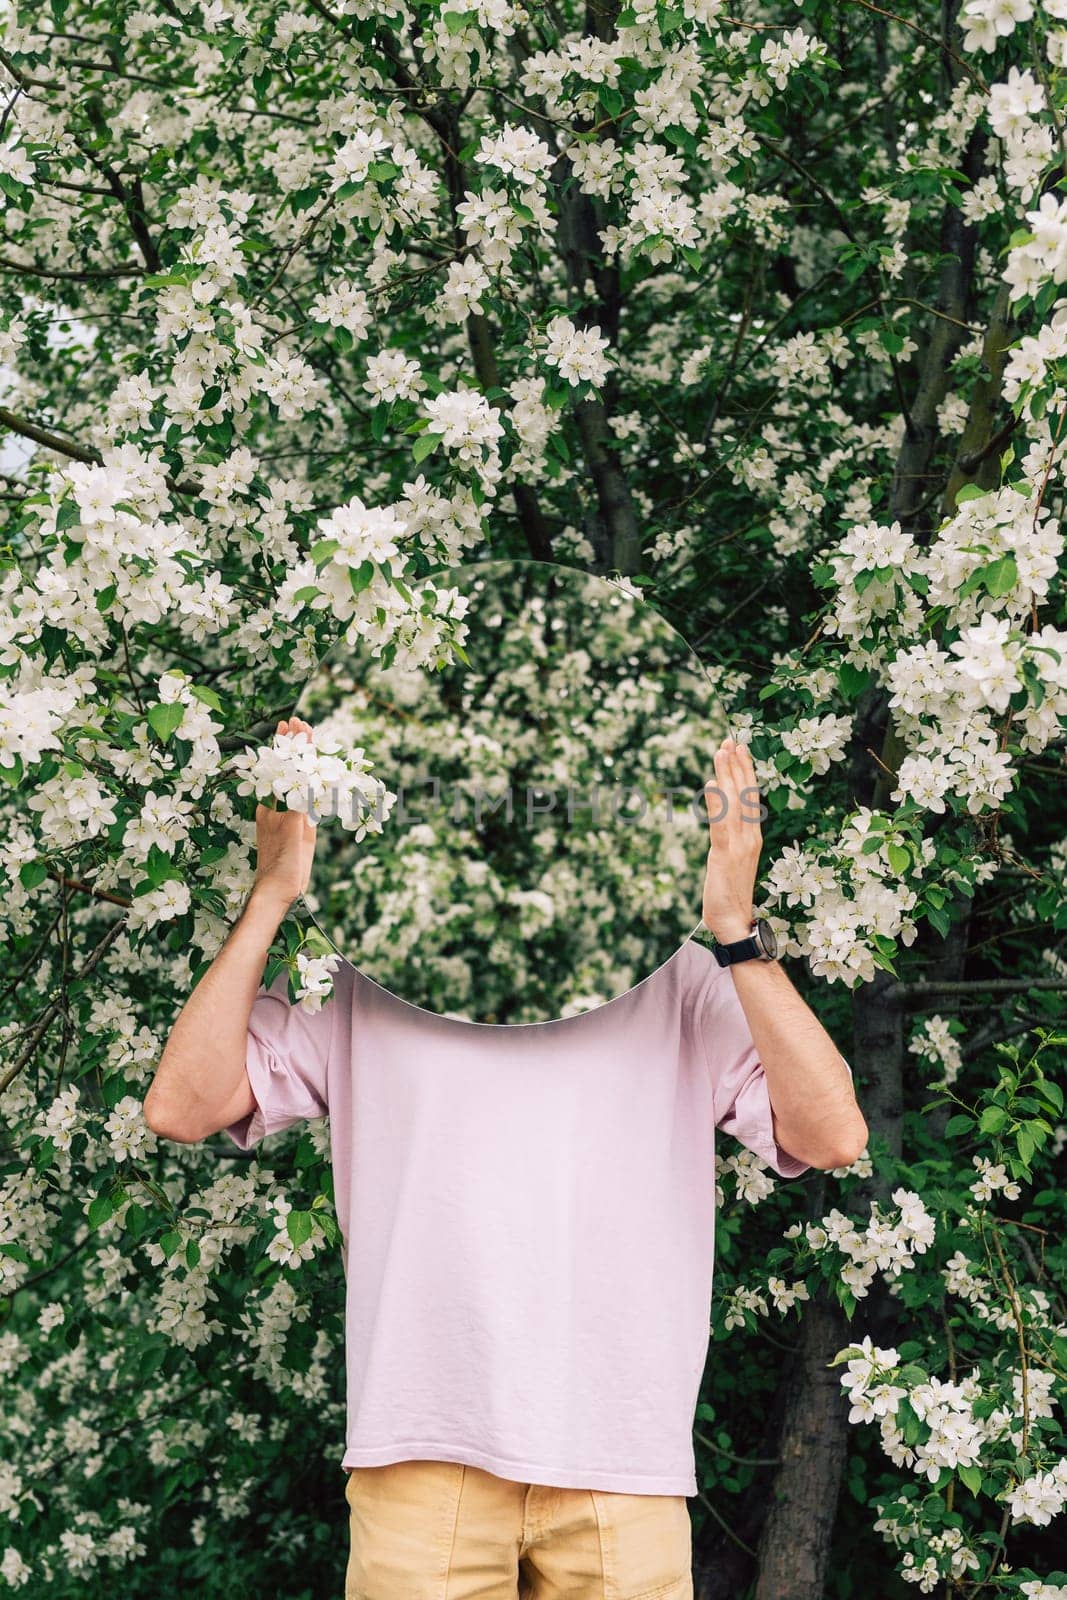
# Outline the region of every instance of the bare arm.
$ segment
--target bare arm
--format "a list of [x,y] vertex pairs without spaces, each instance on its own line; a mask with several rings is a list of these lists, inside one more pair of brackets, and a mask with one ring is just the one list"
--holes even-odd
[[[868,1130],[856,1099],[849,1070],[834,1042],[779,963],[756,960],[739,963],[729,968],[755,1045],[765,1071],[776,1140],[783,1149],[812,1166],[828,1170],[853,1164],[867,1144]],[[748,928],[732,937],[744,937]]]
[[[825,1169],[852,1164],[865,1148],[869,1131],[855,1097],[849,1069],[835,1043],[777,961],[749,960],[731,966],[730,972],[766,1077],[776,1140],[782,1149],[814,1167]],[[710,842],[703,900],[703,922],[722,944],[746,937],[751,927],[756,869],[762,844],[755,773],[747,749],[725,739],[715,757],[717,797],[707,796]]]
[[[310,875],[316,829],[301,812],[272,810],[258,804],[256,881],[247,903],[223,945],[175,1020],[143,1107],[148,1126],[160,1136],[187,1144],[199,1141],[252,1111],[255,1103],[245,1064],[249,1019],[270,947],[291,902],[306,888]],[[278,732],[311,731],[309,725],[294,718],[278,723]]]

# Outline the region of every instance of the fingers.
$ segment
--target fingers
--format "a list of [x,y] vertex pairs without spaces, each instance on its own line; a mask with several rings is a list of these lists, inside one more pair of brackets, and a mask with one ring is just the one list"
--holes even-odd
[[714,754],[715,780],[704,789],[709,822],[709,833],[713,843],[717,833],[723,838],[725,829],[733,837],[741,827],[750,828],[756,824],[759,801],[755,771],[747,746],[731,737],[723,739]]
[[310,740],[313,734],[311,726],[307,721],[295,715],[289,718],[279,720],[276,727],[276,735],[288,734],[293,735],[301,733]]

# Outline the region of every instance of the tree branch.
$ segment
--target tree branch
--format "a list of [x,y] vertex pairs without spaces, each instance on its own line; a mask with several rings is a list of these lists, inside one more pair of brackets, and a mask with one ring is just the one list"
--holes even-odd
[[0,258],[0,271],[23,276],[84,282],[106,279],[143,276],[144,268],[139,266],[130,266],[82,271],[53,269],[44,268],[34,263],[20,263],[4,258]]
[[920,1008],[924,1001],[938,996],[1001,995],[1034,992],[1067,992],[1067,979],[1027,979],[1023,977],[1015,979],[899,982],[886,991],[884,999],[904,1009]]
[[[5,407],[0,406],[0,427],[30,440],[69,458],[88,464],[102,465],[102,457],[99,451],[65,439],[32,422],[20,417]],[[200,484],[176,480],[168,475],[164,480],[173,492],[199,497],[201,493]]]
[[[31,1059],[48,1028],[53,1016],[64,1004],[66,992],[65,988],[61,994],[50,1002],[32,1028],[30,1041],[22,1053],[0,1079],[0,1093],[1,1095]],[[76,975],[78,981],[87,978],[106,952],[126,926],[126,919],[119,916],[100,940],[81,969]]]

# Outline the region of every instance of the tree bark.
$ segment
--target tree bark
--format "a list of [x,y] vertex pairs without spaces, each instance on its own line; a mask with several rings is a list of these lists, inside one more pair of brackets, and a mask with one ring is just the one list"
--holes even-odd
[[[439,137],[449,197],[453,227],[453,242],[459,259],[466,253],[466,239],[459,222],[458,208],[467,189],[463,167],[456,152],[461,144],[458,112],[454,108],[447,114],[439,110],[426,113],[426,119]],[[553,559],[552,541],[536,489],[514,477],[507,481],[531,557],[548,562]],[[467,336],[476,375],[484,391],[494,391],[502,387],[491,325],[484,315],[471,312],[466,323]],[[398,81],[411,82],[398,60],[394,57],[394,68]]]
[[[781,1428],[781,1461],[771,1493],[758,1551],[758,1577],[753,1600],[793,1600],[797,1597],[822,1597],[825,1592],[825,1579],[848,1440],[848,1402],[840,1383],[841,1370],[827,1365],[852,1335],[842,1309],[821,1289],[804,1308],[802,1341],[792,1371]],[[800,1538],[783,1538],[783,1524],[800,1529]]]
[[[601,395],[580,400],[573,409],[585,461],[596,489],[599,515],[594,539],[596,571],[617,570],[625,575],[638,572],[641,565],[641,532],[631,491],[609,423],[618,384],[614,374],[609,375]],[[583,326],[597,325],[613,349],[617,341],[620,298],[617,267],[603,262],[598,235],[600,223],[595,202],[575,185],[567,186],[567,163],[559,162],[554,173],[559,199],[558,243],[571,285],[579,292],[590,277],[596,286],[598,311],[581,319]]]

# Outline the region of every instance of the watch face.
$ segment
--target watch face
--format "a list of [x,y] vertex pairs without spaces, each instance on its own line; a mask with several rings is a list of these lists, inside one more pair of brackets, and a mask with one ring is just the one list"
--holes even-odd
[[756,934],[765,953],[771,960],[777,956],[777,939],[772,928],[768,922],[761,920],[756,923]]

